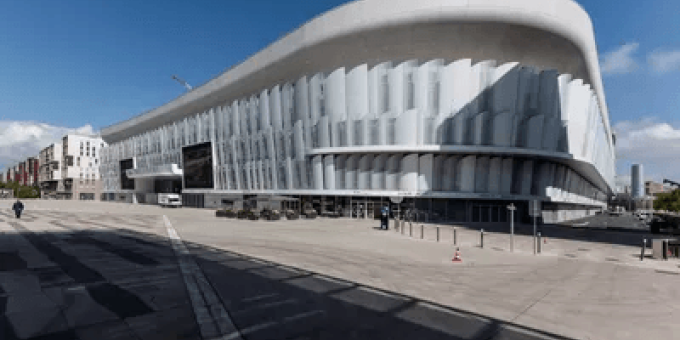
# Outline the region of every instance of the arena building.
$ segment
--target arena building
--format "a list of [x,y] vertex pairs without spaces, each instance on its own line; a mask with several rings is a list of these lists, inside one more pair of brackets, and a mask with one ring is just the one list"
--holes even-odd
[[518,207],[518,219],[526,217],[530,200],[541,201],[541,219],[547,222],[567,220],[602,210],[612,193],[615,173],[614,143],[602,84],[592,24],[585,10],[571,0],[367,0],[351,2],[318,16],[235,67],[166,104],[102,130],[102,136],[109,145],[101,151],[102,199],[152,204],[159,192],[181,192],[185,206],[216,207],[237,201],[280,200],[286,209],[308,203],[320,211],[371,216],[374,208],[386,202],[420,220],[438,221],[499,222],[508,221],[506,206],[512,202]]

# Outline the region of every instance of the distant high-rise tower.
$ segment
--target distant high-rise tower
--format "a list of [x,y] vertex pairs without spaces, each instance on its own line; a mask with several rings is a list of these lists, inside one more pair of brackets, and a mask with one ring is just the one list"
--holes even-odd
[[640,198],[644,197],[645,193],[644,183],[643,168],[642,164],[633,164],[631,171],[631,184],[632,188],[631,189],[633,198]]

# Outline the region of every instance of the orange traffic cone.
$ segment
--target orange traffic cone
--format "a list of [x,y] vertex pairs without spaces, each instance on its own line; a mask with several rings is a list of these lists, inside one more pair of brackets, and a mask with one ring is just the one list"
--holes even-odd
[[544,244],[547,244],[547,237],[545,237],[544,240]]
[[459,248],[457,248],[453,260],[452,258],[452,262],[462,262],[462,257],[461,259]]

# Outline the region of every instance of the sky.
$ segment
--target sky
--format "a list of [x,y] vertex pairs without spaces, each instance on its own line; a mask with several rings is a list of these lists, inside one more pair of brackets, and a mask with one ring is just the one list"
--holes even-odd
[[[44,1],[32,0],[0,0],[0,169],[39,151],[68,132],[91,133],[169,102],[185,92],[185,88],[171,78],[175,74],[196,88],[318,15],[346,2],[338,0],[250,0],[246,1],[176,0],[119,1],[85,0]],[[665,178],[680,181],[680,33],[680,0],[620,1],[579,0],[593,21],[611,123],[617,135],[617,173],[629,176],[631,163],[643,163],[646,178],[659,181]]]

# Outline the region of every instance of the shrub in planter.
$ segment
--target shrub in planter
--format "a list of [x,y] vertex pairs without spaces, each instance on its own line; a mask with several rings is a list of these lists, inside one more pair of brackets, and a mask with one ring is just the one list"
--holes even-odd
[[249,211],[248,214],[248,219],[251,220],[258,220],[260,216],[260,213],[256,211]]
[[296,211],[292,210],[287,210],[286,213],[286,218],[290,220],[294,220],[299,219],[299,215]]
[[237,214],[237,218],[240,219],[246,219],[247,217],[248,212],[245,210],[239,210]]
[[225,217],[230,218],[234,218],[238,215],[234,211],[230,209],[226,209],[225,212]]
[[227,217],[227,215],[226,210],[222,209],[218,209],[217,211],[216,209],[216,217]]
[[315,219],[318,215],[318,213],[313,209],[306,209],[303,213],[305,217],[305,218],[310,219]]
[[267,219],[271,221],[276,220],[280,220],[281,216],[281,213],[277,210],[270,210]]

